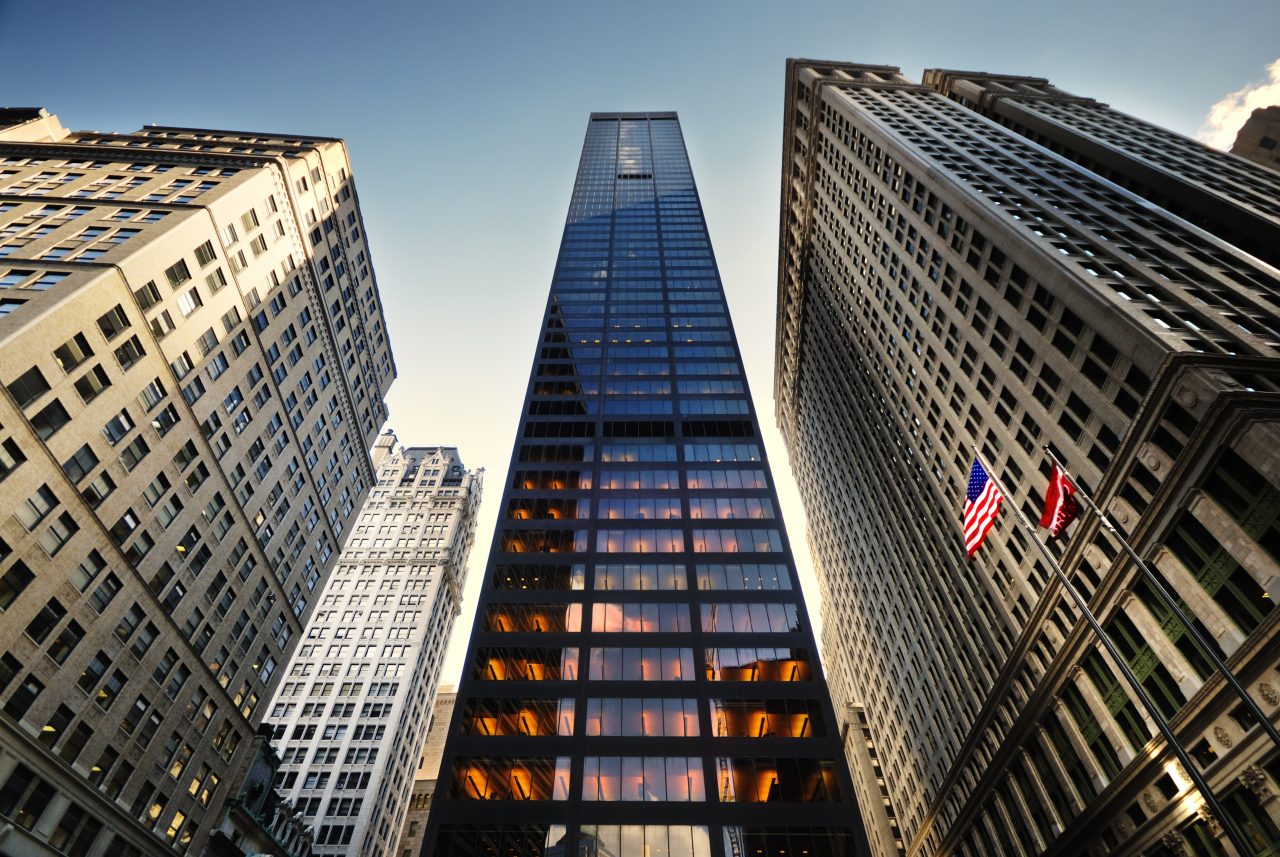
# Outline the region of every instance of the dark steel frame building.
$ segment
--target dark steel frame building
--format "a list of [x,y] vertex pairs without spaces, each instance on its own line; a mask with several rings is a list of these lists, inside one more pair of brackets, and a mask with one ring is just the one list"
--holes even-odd
[[[794,60],[787,64],[775,386],[779,418],[805,502],[823,600],[826,658],[836,710],[868,739],[847,746],[875,851],[886,854],[1225,855],[1235,853],[1130,690],[1013,519],[1012,505],[1037,519],[1049,469],[1040,449],[1047,443],[1070,467],[1176,595],[1269,717],[1278,712],[1280,557],[1280,283],[1275,174],[1032,78],[932,70],[916,85],[892,67]],[[1277,749],[1097,520],[1085,517],[1051,547],[1232,818],[1263,854],[1280,847]],[[974,444],[1012,492],[995,528],[973,561],[965,561],[958,522]],[[877,749],[874,775],[863,746]]]
[[859,817],[727,307],[675,113],[610,113],[591,116],[458,695],[422,853],[437,857],[583,854],[616,857],[744,857],[759,854],[853,855],[865,853]]

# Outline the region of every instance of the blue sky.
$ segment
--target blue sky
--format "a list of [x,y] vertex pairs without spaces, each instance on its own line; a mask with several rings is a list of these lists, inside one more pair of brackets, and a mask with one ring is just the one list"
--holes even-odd
[[[1262,78],[1280,52],[1280,5],[1272,0],[1207,3],[1184,0],[861,3],[805,2],[409,2],[197,2],[0,0],[0,99],[9,106],[44,105],[72,129],[131,131],[147,123],[322,134],[347,138],[400,375],[391,395],[392,425],[406,444],[456,444],[468,466],[487,466],[487,492],[467,590],[479,584],[587,116],[591,110],[678,109],[795,545],[804,551],[803,519],[772,422],[772,350],[784,59],[789,55],[898,65],[914,80],[929,66],[1045,76],[1065,88],[1191,135],[1220,98]],[[459,620],[445,678],[456,677],[474,603],[470,598]],[[817,590],[810,580],[805,587],[815,614]]]

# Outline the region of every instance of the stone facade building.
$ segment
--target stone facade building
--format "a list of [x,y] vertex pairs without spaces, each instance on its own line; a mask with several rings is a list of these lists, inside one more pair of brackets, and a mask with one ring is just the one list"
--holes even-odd
[[378,477],[275,697],[267,719],[282,763],[275,782],[314,830],[313,851],[316,855],[360,854],[369,857],[394,855],[432,714],[442,661],[460,605],[482,488],[483,471],[466,471],[456,449],[447,447],[395,447],[396,436],[388,431],[379,438],[373,453]]
[[[1280,588],[1280,272],[1272,265],[1280,239],[1274,203],[1280,176],[1032,78],[934,70],[914,84],[893,67],[794,60],[787,67],[775,383],[779,418],[808,514],[824,608],[824,647],[836,709],[866,740],[845,740],[872,844],[879,854],[1225,855],[1233,850],[1116,670],[1012,517],[1014,504],[1038,519],[1049,468],[1040,449],[1048,443],[1156,569],[1269,716],[1279,707]],[[1280,845],[1277,750],[1098,522],[1087,515],[1051,547],[1230,814],[1261,850]],[[1011,493],[985,546],[966,562],[959,524],[975,444]]]
[[436,790],[446,736],[456,700],[456,693],[452,685],[442,685],[437,692],[434,709],[419,762],[401,836],[395,851],[398,857],[416,857],[421,851],[432,798]]
[[1255,109],[1238,133],[1231,150],[1232,154],[1252,161],[1280,172],[1280,104],[1267,107]]
[[332,138],[149,126],[131,134],[69,133],[44,110],[0,111],[0,469],[0,811],[7,854],[132,855],[202,850],[255,755],[251,740],[375,476],[368,451],[386,417],[384,396],[395,374],[345,143]]

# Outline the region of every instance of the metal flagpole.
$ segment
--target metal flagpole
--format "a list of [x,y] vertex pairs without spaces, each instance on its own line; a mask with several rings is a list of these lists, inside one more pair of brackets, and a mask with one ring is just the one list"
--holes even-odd
[[1280,746],[1280,732],[1214,649],[1193,625],[1191,620],[1179,606],[1176,599],[1167,589],[1159,578],[1118,530],[1106,514],[1083,489],[1046,444],[1043,448],[1047,456],[1075,488],[1075,493],[1099,519],[1105,529],[1118,540],[1124,550],[1159,596],[1167,603],[1199,649],[1211,660],[1217,670],[1242,701],[1273,742]]
[[1248,841],[1237,829],[1232,819],[1226,815],[1209,785],[1191,760],[1157,707],[1088,606],[1087,602],[1070,581],[1053,555],[1039,537],[1034,527],[996,477],[994,469],[987,464],[975,444],[972,449],[976,458],[1002,495],[1008,498],[1017,518],[1029,534],[1033,542],[1050,566],[1059,582],[1069,595],[1112,658],[1133,690],[1200,794],[1209,812],[1216,817],[1233,846],[1242,857],[1254,853]]

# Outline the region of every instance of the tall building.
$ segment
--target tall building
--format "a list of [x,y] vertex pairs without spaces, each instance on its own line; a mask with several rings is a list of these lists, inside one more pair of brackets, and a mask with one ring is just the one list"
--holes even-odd
[[1231,149],[1231,153],[1275,170],[1280,170],[1280,104],[1267,107],[1255,109],[1238,133]]
[[591,116],[530,378],[422,853],[437,857],[497,854],[722,857],[861,854],[858,814],[755,415],[678,120],[674,113],[599,113]]
[[252,738],[331,567],[375,478],[368,452],[386,415],[383,397],[395,374],[345,145],[338,139],[150,126],[132,134],[70,133],[42,110],[0,110],[0,496],[8,510],[0,524],[0,813],[6,853],[122,854],[200,853],[255,755]]
[[378,480],[361,512],[275,698],[267,719],[282,763],[274,782],[313,829],[313,854],[382,857],[393,854],[400,835],[432,713],[442,660],[460,604],[482,491],[483,471],[466,471],[456,449],[447,447],[395,447],[396,435],[386,431],[373,449]]
[[[1280,702],[1276,597],[1280,597],[1280,360],[1280,272],[1234,242],[1276,240],[1272,221],[1251,191],[1277,181],[1266,171],[1032,79],[930,70],[918,86],[892,67],[791,60],[787,68],[775,388],[779,417],[805,504],[824,602],[824,646],[836,707],[867,740],[845,742],[878,854],[1224,855],[1234,853],[1138,702],[1013,518],[1013,505],[1037,520],[1049,472],[1040,447],[1050,445],[1157,570],[1270,717]],[[1052,548],[1237,824],[1263,849],[1280,843],[1277,750],[1097,520],[1087,514]],[[974,560],[966,562],[959,525],[973,445],[981,449],[1010,493],[995,528]],[[869,767],[871,757],[883,775],[884,801]]]
[[432,797],[436,791],[445,742],[456,700],[456,693],[452,685],[442,685],[437,692],[434,709],[418,764],[405,821],[395,851],[398,857],[414,857],[422,851]]

